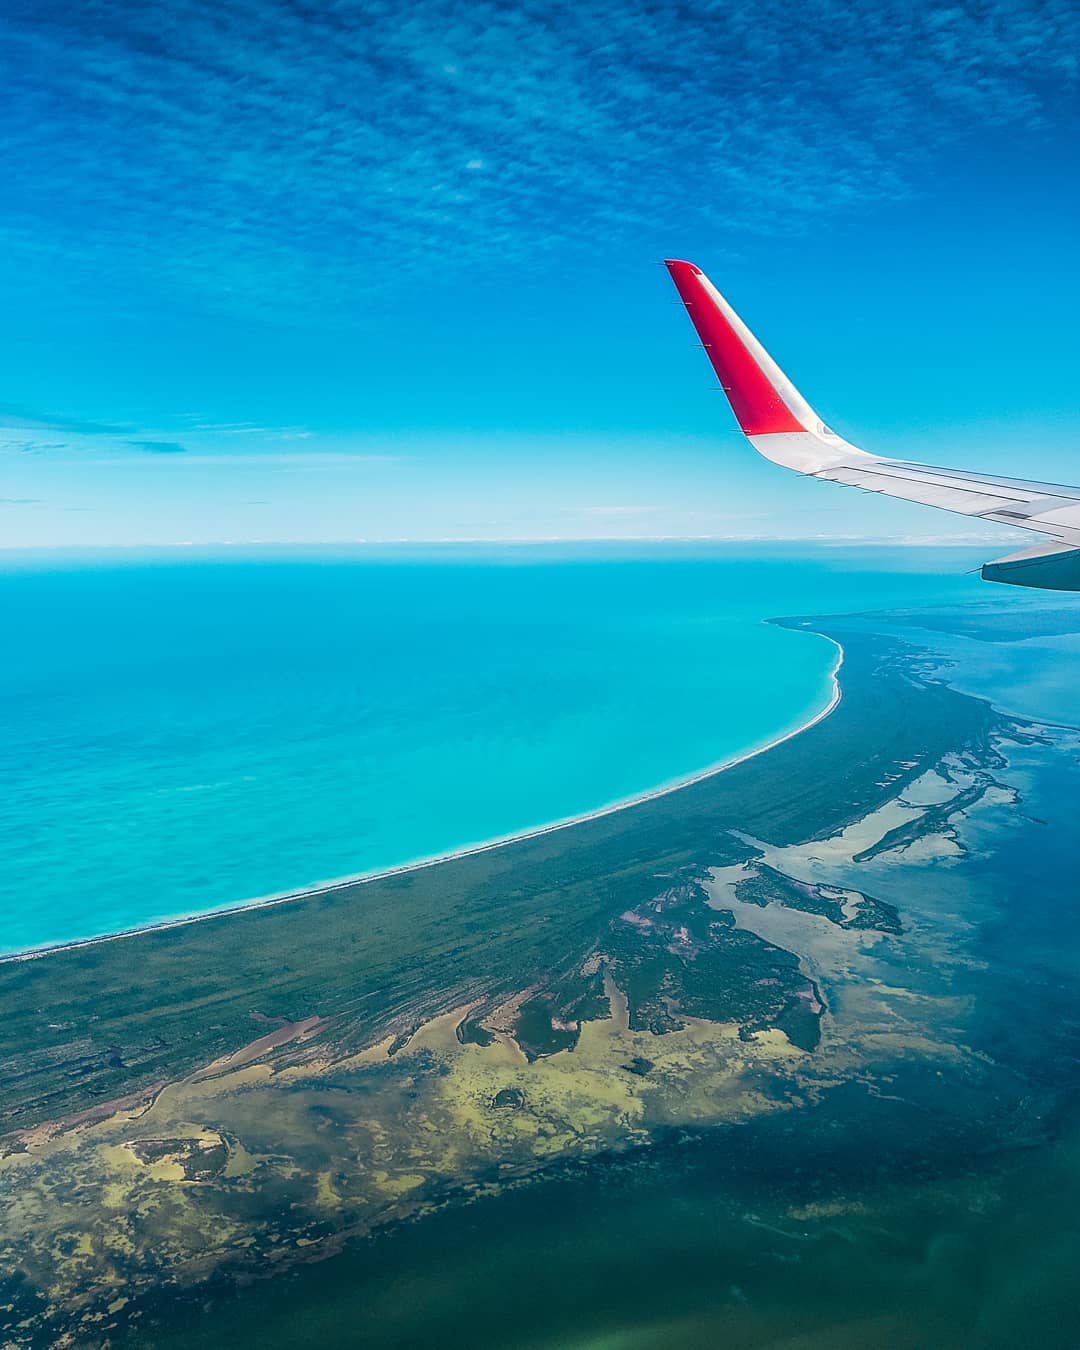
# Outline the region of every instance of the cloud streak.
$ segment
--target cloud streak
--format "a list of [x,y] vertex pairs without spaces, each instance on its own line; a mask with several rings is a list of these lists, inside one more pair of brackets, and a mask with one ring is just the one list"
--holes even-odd
[[130,431],[130,427],[33,411],[23,408],[0,404],[0,429],[11,429],[37,432],[42,431],[66,432],[81,436],[118,436]]
[[166,440],[149,439],[147,440],[128,440],[126,444],[145,453],[154,454],[186,454],[186,446],[176,441]]

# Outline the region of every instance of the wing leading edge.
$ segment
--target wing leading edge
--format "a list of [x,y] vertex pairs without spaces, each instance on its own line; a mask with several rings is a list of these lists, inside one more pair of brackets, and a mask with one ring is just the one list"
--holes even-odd
[[988,580],[1045,589],[1080,590],[1080,488],[983,475],[887,458],[862,451],[831,431],[802,397],[716,288],[694,263],[668,259],[666,265],[740,425],[750,443],[764,458],[807,475],[1049,535],[1053,540],[983,565],[982,576]]

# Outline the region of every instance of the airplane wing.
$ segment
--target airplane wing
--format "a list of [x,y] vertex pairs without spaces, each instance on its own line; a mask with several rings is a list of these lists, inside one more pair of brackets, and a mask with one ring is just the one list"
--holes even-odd
[[986,580],[1046,589],[1080,590],[1080,487],[1062,486],[940,468],[870,454],[845,441],[824,424],[697,265],[682,260],[666,260],[669,271],[742,430],[756,451],[775,463],[813,477],[905,499],[1047,535],[1053,539],[983,565],[981,573]]

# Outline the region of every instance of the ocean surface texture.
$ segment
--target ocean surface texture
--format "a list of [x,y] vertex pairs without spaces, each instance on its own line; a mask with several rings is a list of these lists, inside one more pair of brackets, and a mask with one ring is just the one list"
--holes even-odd
[[831,698],[835,648],[822,637],[769,626],[768,617],[928,604],[982,595],[961,550],[807,550],[802,557],[743,547],[618,549],[363,550],[271,556],[36,557],[0,569],[0,605],[7,642],[0,678],[5,806],[0,824],[0,951],[11,952],[113,932],[437,854],[594,810],[761,746],[811,719]]

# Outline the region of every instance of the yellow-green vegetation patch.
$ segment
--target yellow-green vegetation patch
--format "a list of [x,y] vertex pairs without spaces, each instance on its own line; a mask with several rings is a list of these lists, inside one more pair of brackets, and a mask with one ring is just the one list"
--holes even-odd
[[[895,800],[966,737],[983,737],[992,714],[982,705],[875,670],[896,697],[885,726],[877,700],[871,757],[850,696],[821,730],[849,727],[828,782],[808,741],[777,748],[767,771],[752,763],[694,788],[569,830],[379,884],[121,943],[0,971],[0,993],[12,1008],[27,1067],[0,1094],[23,1128],[2,1146],[0,1188],[5,1262],[54,1305],[37,1327],[72,1329],[80,1317],[131,1316],[143,1291],[193,1286],[211,1274],[259,1271],[461,1196],[488,1194],[558,1161],[643,1145],[668,1128],[699,1129],[805,1105],[832,1087],[909,1057],[940,1056],[943,1024],[954,1047],[963,1008],[906,991],[903,964],[873,964],[878,945],[898,940],[913,969],[931,964],[927,935],[842,927],[890,918],[846,873],[859,854],[886,842],[913,847],[915,825],[933,826],[938,784],[927,782],[918,807]],[[90,1007],[95,1038],[124,1048],[120,1067],[83,1041]],[[52,1067],[80,1057],[86,1073],[75,1085]],[[741,901],[735,890],[753,875],[770,880]],[[35,1012],[58,998],[45,1035]],[[842,1015],[830,1013],[830,987],[843,988]],[[778,772],[790,786],[781,811],[774,790]],[[894,867],[895,847],[881,850],[881,867]]]

